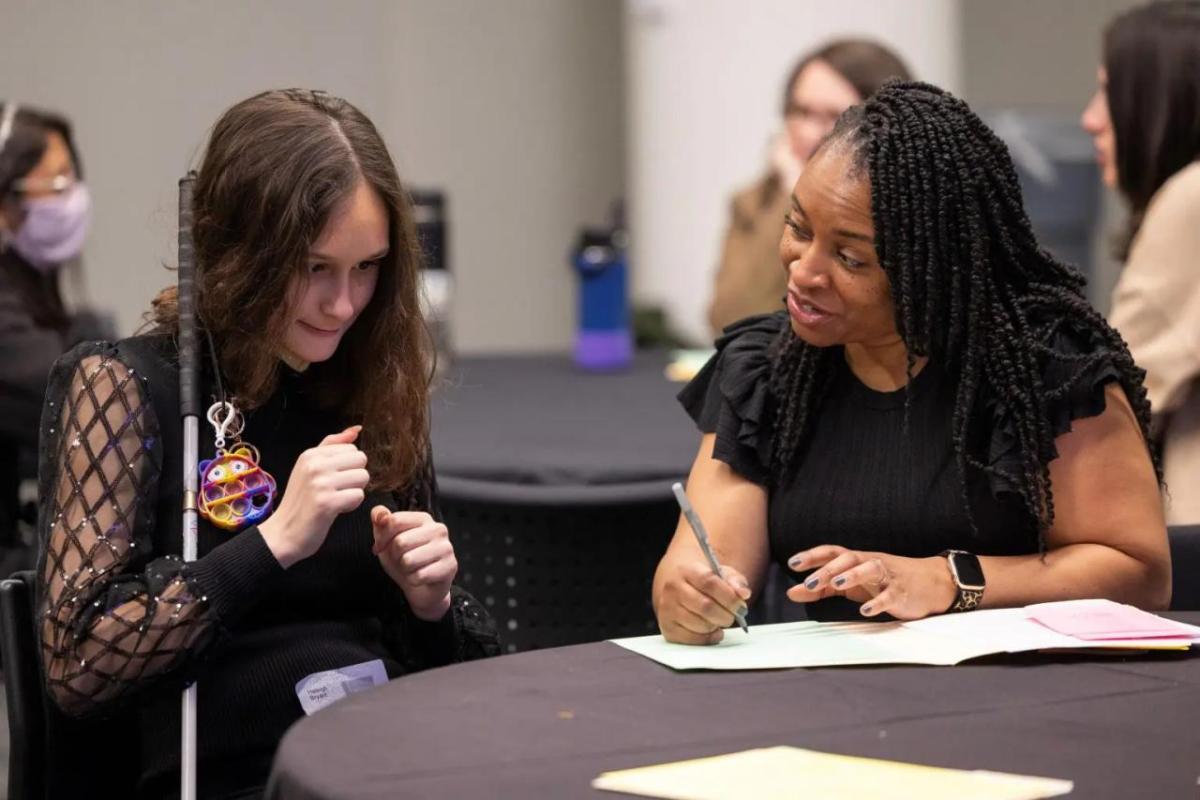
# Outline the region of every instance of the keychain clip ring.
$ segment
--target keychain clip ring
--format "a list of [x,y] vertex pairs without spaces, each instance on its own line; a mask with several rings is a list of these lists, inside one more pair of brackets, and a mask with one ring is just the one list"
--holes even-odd
[[218,450],[223,450],[226,438],[235,438],[240,435],[244,427],[244,421],[235,406],[231,403],[224,401],[218,401],[210,406],[205,416],[216,432],[216,446]]

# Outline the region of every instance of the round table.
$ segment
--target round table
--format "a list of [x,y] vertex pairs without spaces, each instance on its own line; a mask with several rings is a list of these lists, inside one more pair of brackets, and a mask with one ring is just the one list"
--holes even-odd
[[[390,798],[598,798],[612,795],[589,788],[601,772],[782,744],[830,752],[968,769],[987,769],[1074,780],[1074,798],[1195,797],[1200,760],[1200,660],[1189,654],[1107,657],[1033,655],[996,657],[953,667],[885,667],[733,672],[675,672],[606,641],[456,665],[412,675],[347,699],[296,724],[285,737],[276,756],[268,797],[278,800],[360,800]],[[1200,612],[1171,616],[1196,625]],[[804,775],[796,776],[797,797],[803,797]]]
[[456,359],[435,387],[431,405],[434,458],[439,479],[468,480],[478,483],[548,487],[610,487],[652,483],[662,487],[687,474],[699,446],[700,433],[675,398],[683,384],[669,382],[662,373],[669,359],[664,351],[639,352],[629,369],[611,373],[589,373],[577,368],[567,355],[484,356]]

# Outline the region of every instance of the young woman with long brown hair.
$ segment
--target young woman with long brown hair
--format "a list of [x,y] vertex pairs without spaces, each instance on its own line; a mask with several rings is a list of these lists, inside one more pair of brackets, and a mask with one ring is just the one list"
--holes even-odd
[[351,104],[322,92],[266,91],[231,107],[216,124],[196,179],[193,204],[199,316],[206,339],[202,407],[214,403],[216,424],[226,421],[227,401],[240,412],[223,431],[202,426],[199,557],[188,564],[180,560],[181,437],[178,420],[178,311],[172,289],[156,298],[152,332],[117,342],[83,344],[61,359],[52,374],[42,421],[39,630],[49,695],[72,716],[129,709],[139,720],[141,795],[170,796],[178,785],[179,688],[198,679],[200,796],[251,796],[262,789],[275,748],[286,727],[310,708],[297,683],[318,673],[358,666],[375,680],[499,651],[490,619],[474,601],[451,585],[457,566],[447,530],[436,518],[436,485],[429,456],[426,398],[432,366],[417,301],[418,256],[409,204],[385,145],[371,122]]

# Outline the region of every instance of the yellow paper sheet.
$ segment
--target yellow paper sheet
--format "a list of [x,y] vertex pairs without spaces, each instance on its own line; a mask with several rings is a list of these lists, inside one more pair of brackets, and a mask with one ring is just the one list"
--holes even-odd
[[926,800],[1029,800],[1061,796],[1073,791],[1072,781],[982,771],[958,770],[824,753],[793,747],[779,746],[686,761],[605,773],[592,782],[593,788],[672,800],[731,800],[751,797],[760,800],[837,797],[888,800],[911,797]]

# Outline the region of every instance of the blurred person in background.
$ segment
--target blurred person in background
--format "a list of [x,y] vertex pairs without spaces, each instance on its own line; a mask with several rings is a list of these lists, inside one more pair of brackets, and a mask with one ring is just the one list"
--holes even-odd
[[787,277],[778,262],[778,246],[792,188],[805,164],[825,135],[829,134],[842,111],[872,95],[888,77],[911,78],[908,68],[894,52],[879,43],[861,39],[840,39],[805,55],[794,65],[785,84],[782,108],[785,130],[776,137],[771,146],[767,173],[755,183],[733,195],[731,214],[707,318],[715,336],[732,323],[750,315],[782,310]]
[[1200,2],[1175,0],[1136,8],[1113,19],[1105,33],[1097,90],[1082,116],[1082,125],[1093,138],[1104,182],[1128,200],[1131,215],[1118,249],[1125,263],[1114,293],[1110,320],[1126,340],[1137,364],[1147,372],[1145,385],[1152,406],[1155,436],[1161,445],[1167,496],[1167,522],[1173,524],[1200,523],[1200,386],[1200,115]]
[[32,476],[42,398],[51,364],[80,336],[60,294],[60,268],[79,257],[89,225],[91,204],[69,123],[63,116],[6,102],[0,105],[0,446],[6,455],[0,463],[0,577],[30,564],[29,550],[20,546],[15,527],[20,514],[19,487],[22,478]]

